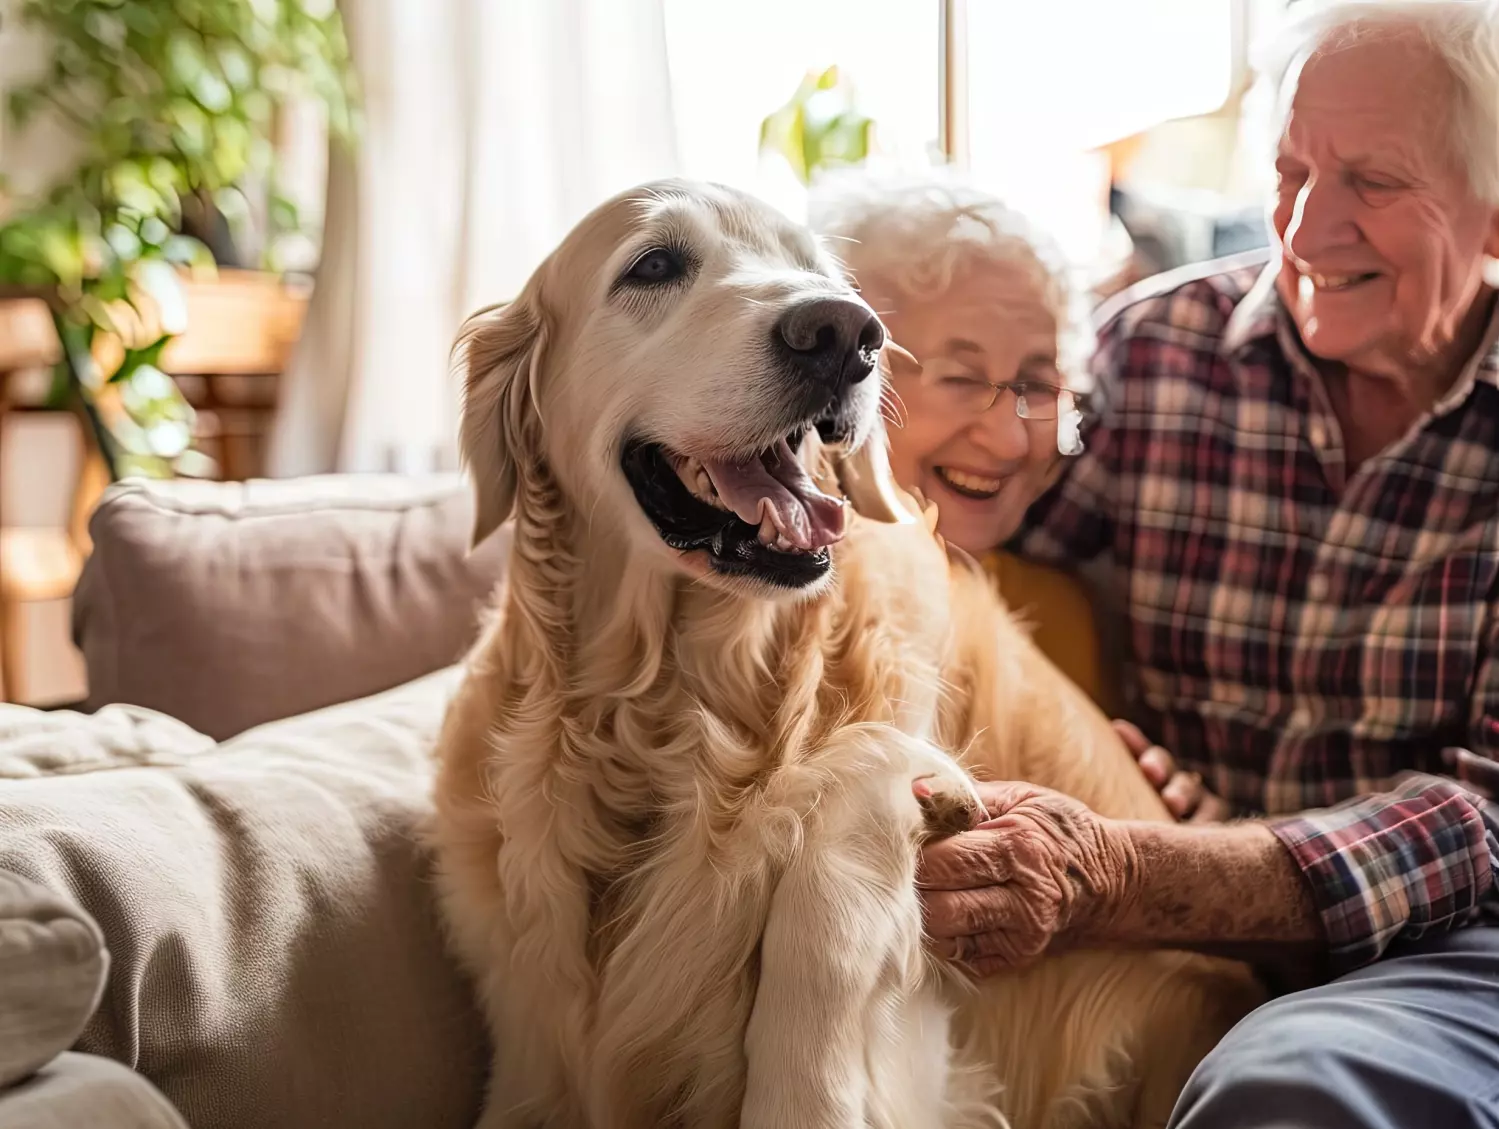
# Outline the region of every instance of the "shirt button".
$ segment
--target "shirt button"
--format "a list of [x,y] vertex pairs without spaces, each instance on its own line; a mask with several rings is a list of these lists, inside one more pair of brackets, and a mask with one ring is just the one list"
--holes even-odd
[[1309,435],[1312,445],[1319,450],[1326,446],[1328,437],[1326,425],[1319,419],[1313,419],[1309,425]]
[[1307,586],[1307,597],[1313,601],[1320,601],[1327,598],[1330,586],[1329,579],[1325,573],[1315,572],[1309,578]]

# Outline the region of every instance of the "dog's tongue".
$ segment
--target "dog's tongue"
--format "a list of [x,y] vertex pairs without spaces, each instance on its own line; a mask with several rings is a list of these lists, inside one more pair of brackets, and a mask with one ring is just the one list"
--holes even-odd
[[743,521],[759,527],[768,516],[787,541],[801,549],[816,550],[841,540],[845,527],[844,501],[824,494],[814,484],[783,439],[763,455],[744,462],[707,460],[703,464],[721,499]]

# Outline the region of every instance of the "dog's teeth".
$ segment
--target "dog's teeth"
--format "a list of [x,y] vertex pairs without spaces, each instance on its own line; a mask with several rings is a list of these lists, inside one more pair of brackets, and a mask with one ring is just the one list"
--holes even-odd
[[[778,531],[774,523],[769,516],[765,516],[761,522],[758,531],[758,540],[762,545],[771,546],[779,537]],[[762,506],[762,515],[766,509]]]
[[800,553],[808,551],[810,547],[799,546],[792,538],[792,532],[781,523],[779,514],[767,499],[761,499],[759,510],[760,520],[757,531],[757,537],[762,545],[787,553]]
[[699,460],[689,457],[681,460],[677,465],[679,478],[693,496],[704,502],[721,507],[718,491],[705,467]]
[[769,500],[761,498],[758,513],[760,519],[759,528],[763,533],[768,525],[778,536],[784,537],[785,530],[774,507]]

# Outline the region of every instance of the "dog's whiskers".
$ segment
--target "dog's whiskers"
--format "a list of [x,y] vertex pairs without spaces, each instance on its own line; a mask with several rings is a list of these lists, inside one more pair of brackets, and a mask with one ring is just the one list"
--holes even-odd
[[887,386],[882,389],[880,400],[880,410],[882,417],[894,427],[903,429],[909,417],[902,398],[893,388]]

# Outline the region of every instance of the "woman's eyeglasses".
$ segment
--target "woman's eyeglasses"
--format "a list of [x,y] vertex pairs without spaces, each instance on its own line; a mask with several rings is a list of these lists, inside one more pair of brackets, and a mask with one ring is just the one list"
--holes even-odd
[[970,375],[936,376],[932,383],[937,395],[946,402],[946,411],[963,418],[975,417],[989,411],[1005,392],[1013,395],[1013,412],[1024,422],[1056,422],[1056,450],[1065,457],[1082,453],[1084,446],[1081,433],[1086,407],[1086,397],[1072,390],[1048,381],[1025,379],[995,383]]
[[1080,394],[1061,386],[1040,380],[1020,380],[994,383],[971,376],[938,376],[932,384],[954,412],[976,415],[989,411],[1006,391],[1013,394],[1013,410],[1020,419],[1030,421],[1054,421],[1070,412],[1085,410]]

